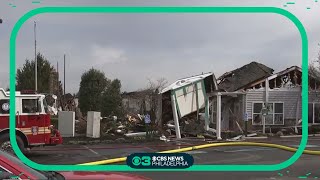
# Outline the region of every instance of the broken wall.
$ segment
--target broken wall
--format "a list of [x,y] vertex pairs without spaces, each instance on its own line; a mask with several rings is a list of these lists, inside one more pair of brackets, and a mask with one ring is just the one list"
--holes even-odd
[[[239,95],[236,97],[232,98],[233,100],[229,109],[229,112],[231,116],[230,119],[229,125],[229,129],[240,132],[242,129],[243,132],[244,128],[244,117],[245,109],[244,105],[245,105],[243,102],[244,100],[243,96],[245,95]],[[241,127],[241,130],[240,129]]]
[[201,81],[194,84],[191,84],[179,89],[175,90],[174,91],[174,92],[176,96],[177,104],[179,115],[181,117],[183,117],[192,113],[193,112],[197,112],[197,110],[204,108],[206,99],[205,94],[205,90],[202,86],[202,82]]
[[173,120],[173,116],[172,105],[171,100],[170,91],[167,92],[163,94],[162,93],[162,98],[161,109],[162,107],[161,115],[162,119],[161,124],[167,124],[167,122]]
[[[244,95],[231,96],[223,95],[221,98],[221,129],[222,131],[226,131],[241,132],[240,127],[243,131],[244,129],[244,124],[243,120],[244,114],[244,108],[243,97]],[[214,105],[213,115],[212,115],[211,119],[213,119],[213,123],[212,124],[213,128],[215,128],[216,124],[216,96],[213,101]]]
[[155,102],[153,96],[155,96],[155,94],[150,94],[142,95],[137,93],[135,96],[135,94],[125,97],[122,98],[122,105],[124,109],[125,112],[128,112],[138,114],[138,113],[142,114],[146,112],[147,111],[151,111]]

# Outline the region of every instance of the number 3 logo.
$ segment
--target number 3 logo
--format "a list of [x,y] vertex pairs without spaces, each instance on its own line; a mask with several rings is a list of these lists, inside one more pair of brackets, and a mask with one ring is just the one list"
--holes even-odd
[[150,166],[151,164],[151,158],[148,156],[144,156],[140,159],[142,159],[142,163],[140,163],[144,166]]

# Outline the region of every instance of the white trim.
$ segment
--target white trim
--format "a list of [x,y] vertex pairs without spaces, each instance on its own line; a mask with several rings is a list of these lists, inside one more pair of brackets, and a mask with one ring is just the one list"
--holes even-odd
[[0,164],[0,168],[1,168],[9,173],[14,174],[12,172],[5,168],[1,165]]
[[[15,178],[17,176],[19,180],[23,180],[17,175],[16,175],[12,172],[5,168],[1,165],[0,164],[0,168],[8,172],[9,173],[11,173]],[[10,165],[9,164],[9,166],[10,166]]]
[[178,89],[185,86],[189,85],[204,79],[210,76],[215,75],[211,72],[209,72],[207,73],[198,75],[185,78],[180,79],[171,84],[160,91],[159,94],[162,94],[169,91]]
[[[1,168],[9,173],[11,173],[14,177],[18,177],[19,180],[23,180],[18,176],[20,175],[16,175],[12,172],[5,168],[1,165],[0,164],[0,168]],[[10,166],[10,165],[9,164],[9,166]]]
[[[21,94],[21,92],[17,91],[16,90],[15,96],[18,97],[45,97],[45,95],[41,94]],[[2,94],[6,97],[10,97],[10,92],[6,92],[3,88],[0,88],[0,93],[2,90]]]
[[279,76],[276,74],[270,76],[266,79],[270,81],[271,80]]

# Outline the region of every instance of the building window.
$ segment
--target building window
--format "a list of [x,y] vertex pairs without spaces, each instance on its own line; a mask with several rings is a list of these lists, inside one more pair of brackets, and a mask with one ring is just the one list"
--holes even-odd
[[275,109],[274,114],[274,124],[277,125],[283,125],[284,123],[284,103],[274,103],[274,108],[275,106],[274,111]]
[[320,124],[320,103],[309,103],[308,106],[309,104],[308,119],[308,123],[315,124]]
[[314,103],[314,123],[320,123],[320,103],[316,103],[315,105]]
[[262,123],[262,119],[261,112],[263,105],[262,103],[253,103],[253,117],[252,115],[253,121],[253,125],[261,125]]
[[314,109],[313,103],[309,103],[308,106],[308,123],[312,124],[313,122],[313,107]]
[[[268,103],[267,107],[268,111],[268,115],[265,117],[265,121],[266,125],[283,125],[284,123],[284,103],[280,102],[274,102],[272,103]],[[265,103],[253,103],[252,124],[255,125],[262,125],[262,111],[264,104]]]
[[1,100],[0,101],[0,105],[1,109],[0,110],[0,114],[9,114],[9,107],[10,109],[9,104],[9,99],[3,99]]

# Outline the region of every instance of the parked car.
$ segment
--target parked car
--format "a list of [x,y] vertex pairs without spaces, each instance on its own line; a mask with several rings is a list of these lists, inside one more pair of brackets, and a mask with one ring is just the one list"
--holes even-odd
[[56,172],[52,171],[48,172],[39,171],[31,168],[27,166],[14,156],[4,151],[0,151],[0,180],[5,179],[17,179],[18,176],[22,180],[26,179],[31,180],[86,180],[90,179],[91,180],[107,180],[105,179],[112,180],[149,180],[149,178],[143,177],[139,175],[129,174],[125,173],[103,172]]

